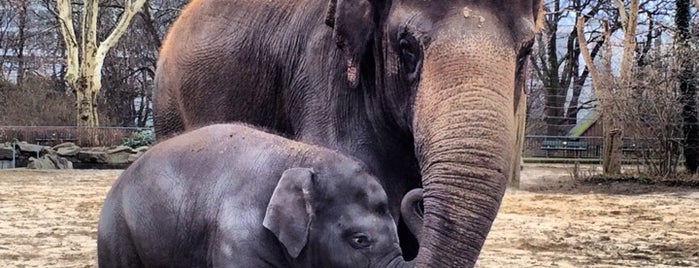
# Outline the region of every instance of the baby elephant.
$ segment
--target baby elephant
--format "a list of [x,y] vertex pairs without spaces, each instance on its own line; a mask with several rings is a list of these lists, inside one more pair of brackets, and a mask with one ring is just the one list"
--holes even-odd
[[100,216],[98,230],[98,262],[100,267],[373,267],[411,267],[412,263],[404,261],[400,251],[395,223],[389,211],[386,194],[376,178],[368,174],[360,163],[331,150],[296,142],[242,125],[229,124],[204,127],[159,143],[121,174],[106,197]]

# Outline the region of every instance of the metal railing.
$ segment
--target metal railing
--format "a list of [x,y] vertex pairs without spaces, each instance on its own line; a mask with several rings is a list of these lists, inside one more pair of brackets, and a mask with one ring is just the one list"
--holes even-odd
[[[523,155],[526,158],[562,158],[599,160],[602,157],[603,137],[597,136],[584,136],[572,138],[568,136],[527,135],[526,134],[524,142]],[[657,140],[645,139],[641,140],[629,138],[622,138],[622,157],[625,159],[636,159],[642,156],[648,156],[648,154],[653,154]]]
[[[14,140],[23,141],[34,144],[53,146],[65,142],[73,142],[82,147],[105,146],[121,145],[124,139],[131,136],[135,133],[146,130],[151,128],[124,127],[98,127],[94,128],[88,127],[64,126],[0,126],[0,143],[11,142]],[[92,139],[90,135],[95,135],[96,139]]]

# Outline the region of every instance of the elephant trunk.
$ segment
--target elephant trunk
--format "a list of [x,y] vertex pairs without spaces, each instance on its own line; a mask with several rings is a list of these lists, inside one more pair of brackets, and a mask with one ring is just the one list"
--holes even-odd
[[424,193],[424,224],[420,241],[420,249],[416,261],[416,267],[470,267],[474,266],[487,235],[496,216],[505,190],[507,177],[510,171],[514,152],[514,106],[515,54],[494,43],[466,44],[464,40],[484,40],[483,35],[478,38],[465,37],[449,42],[434,42],[426,53],[421,80],[415,101],[414,128],[416,151],[422,173]]

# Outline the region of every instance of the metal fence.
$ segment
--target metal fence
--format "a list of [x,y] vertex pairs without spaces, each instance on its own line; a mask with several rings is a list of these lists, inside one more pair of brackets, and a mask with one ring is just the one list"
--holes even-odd
[[[15,140],[44,145],[53,146],[65,142],[73,142],[82,147],[119,145],[123,143],[124,139],[131,136],[135,133],[152,129],[148,128],[124,127],[98,127],[94,128],[88,127],[62,126],[0,126],[0,143],[11,142]],[[96,135],[96,140],[90,139],[91,135]]]
[[[597,136],[584,136],[573,138],[566,136],[525,135],[523,154],[524,158],[560,158],[587,159],[601,159],[602,153],[603,137]],[[648,139],[644,140],[638,140],[630,138],[622,138],[622,157],[626,159],[636,159],[643,155],[654,154],[653,147],[656,141]]]
[[[19,141],[24,141],[34,144],[53,146],[65,142],[73,142],[82,147],[119,145],[123,143],[125,138],[131,137],[135,133],[153,129],[149,128],[125,127],[99,127],[95,128],[68,126],[0,126],[0,143]],[[584,136],[573,138],[567,136],[525,135],[523,154],[524,158],[561,158],[584,159],[601,159],[603,138],[598,136]],[[644,142],[631,139],[623,138],[622,152],[625,158],[634,158],[643,147]],[[90,138],[91,134],[97,135],[97,144]]]

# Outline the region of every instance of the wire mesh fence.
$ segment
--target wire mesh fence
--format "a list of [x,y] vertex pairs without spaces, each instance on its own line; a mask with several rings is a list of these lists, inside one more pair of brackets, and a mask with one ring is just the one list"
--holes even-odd
[[[126,138],[130,137],[135,133],[151,130],[151,128],[123,127],[95,127],[55,126],[0,126],[0,143],[11,142],[14,140],[21,141],[25,141],[29,143],[49,146],[53,146],[65,142],[72,142],[82,147],[103,146],[112,146],[122,144]],[[96,138],[92,139],[92,135]]]

